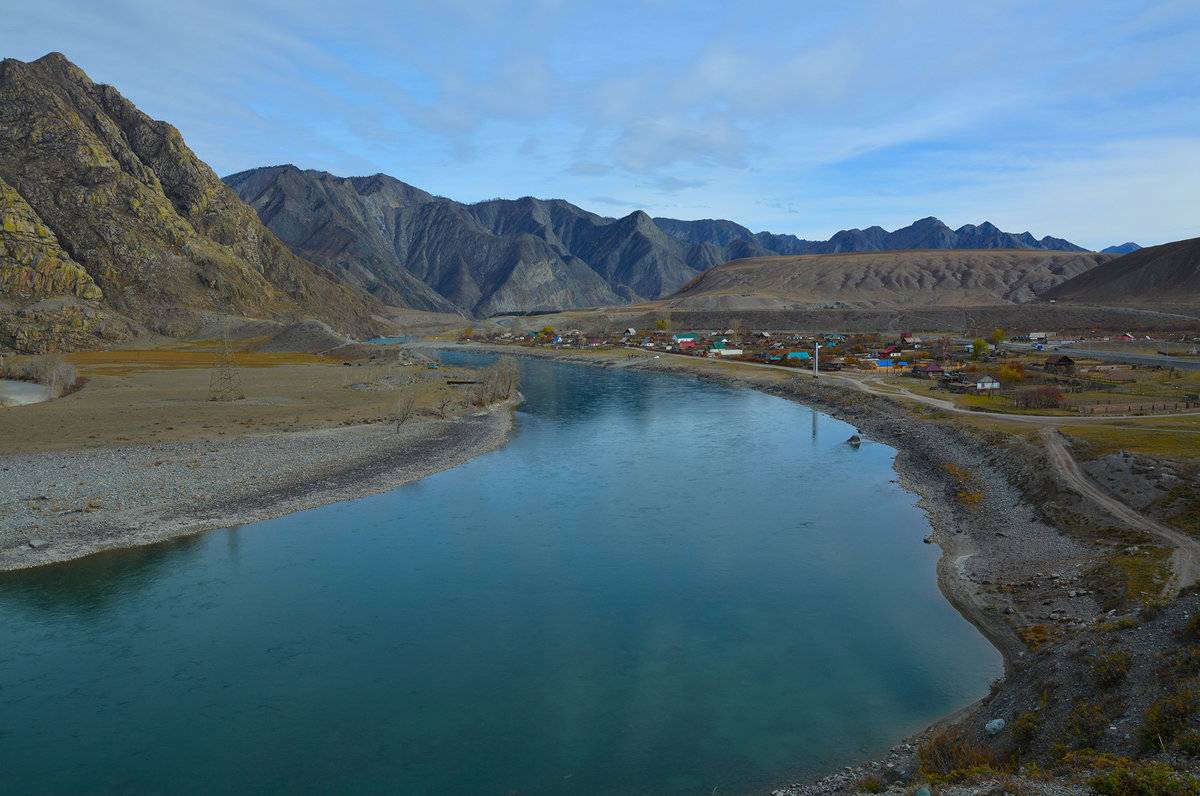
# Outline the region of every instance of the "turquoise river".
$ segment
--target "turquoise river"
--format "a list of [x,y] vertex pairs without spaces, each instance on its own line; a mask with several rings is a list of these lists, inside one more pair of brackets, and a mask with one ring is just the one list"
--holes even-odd
[[667,377],[533,361],[523,363],[523,402],[508,445],[454,469],[380,495],[166,543],[0,576],[0,792],[14,794],[207,794],[230,793],[443,794],[759,794],[863,758],[982,695],[1001,672],[1000,656],[939,594],[927,519],[895,479],[892,449],[868,440],[857,450],[843,443],[854,428],[802,406],[764,394]]

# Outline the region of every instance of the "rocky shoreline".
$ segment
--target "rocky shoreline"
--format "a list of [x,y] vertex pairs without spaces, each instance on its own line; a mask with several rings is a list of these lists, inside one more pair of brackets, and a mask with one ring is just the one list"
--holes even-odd
[[395,423],[376,423],[203,442],[177,442],[11,455],[0,458],[0,570],[21,569],[74,559],[100,551],[140,546],[208,530],[259,521],[326,504],[376,494],[466,462],[503,444],[512,426],[512,404],[504,403],[474,414],[448,419],[422,418],[410,420],[397,430]]

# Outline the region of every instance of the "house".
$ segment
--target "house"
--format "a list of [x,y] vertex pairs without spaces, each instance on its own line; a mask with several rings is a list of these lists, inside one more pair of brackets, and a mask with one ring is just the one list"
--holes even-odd
[[682,339],[678,340],[678,346],[679,350],[695,350],[696,346],[696,341],[695,337],[690,339]]
[[1044,369],[1050,371],[1062,374],[1069,374],[1074,373],[1076,366],[1075,361],[1065,354],[1057,354],[1047,357],[1044,363]]
[[977,374],[966,379],[965,382],[969,388],[978,392],[987,392],[997,390],[1001,387],[1000,381],[994,376],[990,374]]
[[672,339],[677,343],[681,343],[685,341],[690,341],[694,344],[698,339],[700,335],[696,333],[675,333]]
[[807,352],[803,351],[788,351],[786,354],[786,359],[803,361],[811,359],[811,355]]
[[891,345],[880,350],[879,355],[881,357],[887,357],[896,358],[902,355],[901,349],[897,346]]
[[922,364],[914,366],[911,371],[911,375],[921,378],[926,378],[932,380],[939,380],[945,372],[943,368],[938,365],[929,363],[931,364]]

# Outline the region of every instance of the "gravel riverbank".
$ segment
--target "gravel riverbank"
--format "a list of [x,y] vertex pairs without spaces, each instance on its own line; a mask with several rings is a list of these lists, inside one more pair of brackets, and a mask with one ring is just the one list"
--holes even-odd
[[19,569],[77,558],[98,551],[138,546],[198,532],[267,519],[329,503],[372,495],[457,465],[503,444],[512,425],[511,405],[505,404],[486,411],[451,419],[415,418],[397,429],[394,421],[296,432],[281,432],[218,441],[176,442],[10,455],[0,458],[0,569]]

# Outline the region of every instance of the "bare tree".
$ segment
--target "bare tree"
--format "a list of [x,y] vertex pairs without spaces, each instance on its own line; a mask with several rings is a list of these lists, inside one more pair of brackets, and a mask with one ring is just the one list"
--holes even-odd
[[49,354],[37,358],[30,364],[30,374],[40,383],[46,386],[51,397],[58,397],[75,384],[77,377],[76,367],[59,354]]
[[415,414],[419,401],[421,393],[421,389],[419,384],[412,384],[407,388],[402,390],[397,400],[396,410],[397,426],[397,433],[399,433],[401,426]]
[[479,379],[475,394],[475,404],[484,405],[511,398],[519,382],[520,376],[520,368],[515,356],[503,356],[480,372]]

